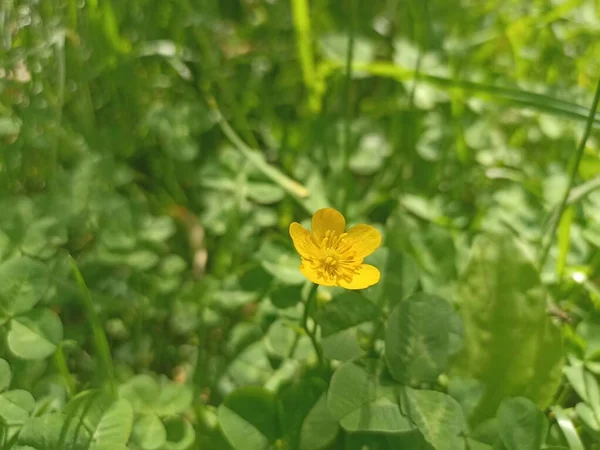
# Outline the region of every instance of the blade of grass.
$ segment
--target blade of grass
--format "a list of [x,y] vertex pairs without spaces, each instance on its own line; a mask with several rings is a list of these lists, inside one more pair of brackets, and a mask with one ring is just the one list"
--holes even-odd
[[243,156],[266,176],[280,186],[294,197],[301,199],[309,196],[308,190],[301,184],[287,176],[278,169],[267,162],[264,157],[258,150],[250,148],[237,134],[225,119],[219,109],[214,99],[209,98],[207,102],[215,114],[217,122],[225,135],[234,146]]
[[549,237],[541,252],[539,267],[543,267],[549,252],[556,230],[561,219],[571,192],[573,188],[575,180],[584,151],[587,140],[591,132],[593,122],[600,98],[600,80],[599,80],[592,105],[589,114],[585,129],[579,145],[576,152],[574,162],[573,160],[567,187],[559,204],[556,220],[551,223]]
[[[442,88],[452,88],[461,90],[484,99],[500,100],[514,105],[518,105],[554,115],[579,120],[587,119],[590,111],[583,106],[551,97],[543,94],[539,94],[517,89],[437,76],[421,73],[419,80],[424,83]],[[414,79],[417,75],[414,70],[409,69],[387,62],[380,62],[376,63],[353,63],[353,70],[365,72],[371,75],[402,81],[408,81]],[[344,68],[343,64],[332,60],[322,63],[328,67],[320,71],[329,75]],[[600,114],[593,114],[593,125],[600,128]]]
[[113,392],[115,391],[114,378],[114,371],[110,349],[106,335],[94,307],[93,301],[88,287],[73,257],[69,255],[71,266],[77,282],[92,329],[95,349],[100,360],[108,383]]
[[574,216],[574,211],[573,207],[568,207],[565,211],[560,221],[558,232],[558,247],[559,251],[556,268],[557,274],[561,279],[562,277],[567,260],[567,258],[570,248],[570,231]]
[[309,92],[309,98],[308,102],[310,110],[314,112],[318,112],[320,108],[320,85],[316,74],[313,51],[312,49],[311,26],[308,2],[307,0],[291,0],[293,15],[293,20],[296,38],[296,43],[304,82]]
[[555,416],[559,427],[563,433],[568,444],[570,450],[586,450],[578,435],[573,423],[566,413],[560,406],[555,406],[551,408]]
[[71,398],[76,394],[75,382],[73,377],[68,368],[64,351],[64,344],[60,342],[54,356],[56,365],[60,373],[63,378],[69,394]]
[[342,157],[340,163],[340,172],[346,169],[351,149],[351,131],[352,113],[351,106],[352,84],[352,66],[354,53],[355,31],[356,0],[350,0],[349,22],[348,43],[346,56],[345,81],[345,86],[343,98],[343,103],[345,112],[344,121],[344,127],[342,153]]

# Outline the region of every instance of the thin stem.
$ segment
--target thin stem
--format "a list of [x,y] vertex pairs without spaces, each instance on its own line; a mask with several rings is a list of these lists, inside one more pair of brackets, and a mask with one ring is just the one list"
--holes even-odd
[[90,291],[73,257],[69,255],[72,269],[81,294],[81,297],[91,325],[95,349],[100,362],[105,374],[105,380],[113,392],[117,391],[114,381],[114,369],[108,340],[100,320],[94,306]]
[[55,362],[59,371],[63,378],[69,394],[71,398],[75,395],[76,391],[75,384],[73,377],[68,368],[64,351],[64,347],[63,343],[60,343],[55,354]]
[[302,325],[306,333],[309,337],[311,341],[318,358],[319,367],[323,367],[323,354],[322,349],[318,341],[316,335],[317,328],[316,324],[312,330],[311,330],[308,323],[308,320],[311,315],[311,308],[315,305],[316,301],[316,295],[318,287],[317,283],[311,286],[311,290],[307,299],[304,305],[304,310],[302,322]]
[[350,9],[348,46],[346,56],[345,88],[344,105],[345,112],[344,131],[343,153],[340,166],[340,170],[343,172],[346,168],[347,163],[351,149],[351,126],[352,116],[351,105],[352,83],[352,65],[354,54],[355,28],[356,0],[350,0]]
[[555,219],[551,224],[551,230],[548,239],[542,251],[539,264],[540,270],[542,269],[547,259],[552,242],[566,206],[569,196],[574,184],[579,167],[585,148],[586,143],[590,135],[596,112],[600,98],[600,80],[599,80],[592,105],[589,112],[584,133],[582,137],[576,153],[575,160],[571,168],[571,171],[567,188],[564,193],[558,208],[558,212]]

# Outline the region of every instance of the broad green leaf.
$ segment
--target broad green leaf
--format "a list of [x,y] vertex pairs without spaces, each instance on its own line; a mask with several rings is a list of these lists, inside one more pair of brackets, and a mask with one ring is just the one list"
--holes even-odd
[[165,450],[188,450],[195,440],[195,434],[193,426],[185,419],[177,417],[174,417],[165,419],[165,425],[167,433],[167,441],[164,445]]
[[277,419],[277,408],[276,401],[271,393],[263,389],[251,387],[247,387],[237,390],[228,396],[218,410],[218,420],[224,434],[233,447],[237,450],[268,450],[279,435]]
[[35,220],[28,228],[23,239],[21,250],[26,254],[31,255],[35,255],[39,258],[46,259],[52,257],[56,252],[57,247],[64,244],[68,241],[67,228],[55,217],[46,217]]
[[431,450],[432,448],[430,444],[426,441],[421,432],[417,430],[409,433],[394,435],[389,435],[387,436],[389,444],[391,449],[423,450]]
[[380,249],[371,256],[368,262],[380,269],[381,275],[381,279],[379,283],[370,288],[366,292],[366,296],[372,300],[377,304],[382,304],[384,301],[391,305],[393,305],[407,297],[413,293],[417,285],[419,278],[419,272],[417,264],[411,256],[402,252],[399,239],[394,237],[389,232],[386,238],[387,248]]
[[357,327],[353,327],[326,337],[321,340],[321,345],[322,345],[325,358],[333,360],[344,361],[348,361],[357,358],[365,353],[358,340],[358,331]]
[[355,292],[347,291],[336,296],[329,302],[323,305],[318,311],[316,319],[321,328],[323,337],[327,337],[365,322],[377,319],[380,313],[379,309],[374,303]]
[[6,389],[10,386],[11,378],[11,371],[9,363],[5,359],[0,358],[0,392]]
[[575,391],[585,402],[596,406],[599,410],[599,418],[600,416],[600,388],[595,376],[587,370],[583,364],[575,364],[564,369],[564,373],[571,386]]
[[377,372],[374,361],[368,361],[368,367],[364,367],[355,362],[348,362],[339,367],[332,377],[327,398],[327,404],[332,415],[349,432],[362,431],[385,433],[400,433],[412,431],[414,427],[409,419],[403,415],[398,399],[398,392],[402,387],[389,381],[383,381]]
[[537,270],[513,237],[506,235],[480,235],[475,239],[469,260],[459,282],[457,293],[457,299],[464,326],[464,349],[456,367],[456,372],[462,377],[480,380],[485,386],[485,391],[472,417],[475,422],[494,416],[501,401],[505,398],[523,396],[530,399],[540,408],[545,408],[550,403],[560,380],[562,365],[562,338],[559,330],[552,325],[546,313],[546,299]]
[[247,186],[247,194],[249,198],[258,203],[267,205],[279,202],[285,197],[285,191],[280,187],[274,184],[257,182],[249,182]]
[[475,411],[485,391],[485,386],[481,381],[474,379],[462,378],[458,376],[454,376],[449,380],[448,387],[448,394],[458,401],[461,406],[465,416],[470,417]]
[[288,356],[294,347],[296,338],[298,337],[298,333],[294,330],[298,325],[289,321],[278,319],[270,326],[264,338],[265,344],[267,349],[270,353],[282,358],[284,358]]
[[[306,417],[314,406],[327,390],[327,385],[324,381],[317,379],[303,379],[284,388],[279,395],[280,412],[279,416],[280,420],[281,432],[285,441],[290,448],[298,448],[301,430]],[[336,429],[338,423],[334,421]]]
[[503,401],[498,410],[497,418],[498,422],[498,431],[501,439],[507,450],[539,450],[545,441],[548,428],[548,422],[544,414],[539,410],[535,404],[526,398],[520,397],[521,398],[508,399]]
[[273,371],[266,349],[265,343],[261,340],[250,345],[237,355],[237,356],[229,365],[227,369],[227,375],[238,385],[252,385],[263,384],[272,375]]
[[49,273],[45,265],[39,261],[26,257],[18,257],[5,262],[0,265],[0,308],[5,310],[9,315],[14,316],[31,310],[41,299],[49,287]]
[[154,378],[149,375],[143,374],[132,377],[125,383],[119,387],[119,397],[128,400],[131,404],[134,410],[138,413],[153,413],[160,395],[160,387]]
[[492,450],[492,446],[472,439],[467,439],[467,446],[468,450]]
[[[125,445],[128,441],[132,430],[133,420],[133,410],[130,403],[124,399],[114,401],[110,401],[108,408],[103,408],[102,414],[92,422],[93,429],[90,450],[97,450],[101,448],[108,448],[111,446]],[[98,397],[94,403],[102,403],[102,397]]]
[[323,393],[305,417],[300,431],[299,446],[299,450],[318,450],[324,448],[332,442],[336,437],[339,431],[339,427],[338,423],[332,416],[327,405],[327,394]]
[[406,395],[406,403],[403,402],[405,412],[412,419],[427,441],[437,450],[456,450],[465,449],[465,442],[464,437],[467,427],[460,405],[451,397],[440,392],[425,390],[415,390],[407,387],[405,391]]
[[166,443],[167,435],[166,429],[163,423],[157,415],[153,414],[145,414],[134,422],[131,439],[144,450],[155,450],[161,448]]
[[190,387],[186,385],[173,383],[168,383],[161,386],[160,394],[157,400],[156,412],[160,417],[175,415],[182,413],[189,408],[193,400],[193,393]]
[[5,423],[13,424],[16,423],[24,423],[35,408],[35,400],[29,392],[24,390],[11,390],[0,394],[0,415]]
[[600,418],[597,416],[592,407],[586,403],[580,402],[575,406],[575,410],[581,421],[588,430],[593,434],[600,435]]
[[300,262],[300,256],[290,251],[280,244],[273,241],[266,241],[255,256],[265,270],[284,284],[291,285],[296,285],[304,283],[306,279],[299,270]]
[[24,315],[19,316],[11,320],[10,324],[10,328],[7,339],[8,346],[12,352],[18,357],[25,359],[42,359],[47,357],[54,353],[63,336],[63,328],[62,323],[57,315],[49,309],[36,309]]
[[270,299],[274,306],[278,308],[283,309],[289,308],[294,306],[302,300],[302,285],[297,285],[295,286],[282,286],[275,289],[269,294]]
[[423,382],[435,382],[438,376],[446,369],[450,354],[450,338],[453,317],[456,313],[450,303],[434,295],[419,293],[398,303],[388,318],[386,329],[386,357],[391,373],[398,381],[412,385]]
[[46,414],[39,417],[35,417],[29,420],[21,430],[17,443],[20,445],[32,447],[37,450],[89,450],[88,443],[89,437],[86,431],[74,421],[70,421],[63,416],[58,414]]

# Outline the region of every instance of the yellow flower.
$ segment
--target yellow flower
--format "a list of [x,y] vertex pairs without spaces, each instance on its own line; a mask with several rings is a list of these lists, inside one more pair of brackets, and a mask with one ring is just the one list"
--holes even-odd
[[364,289],[379,282],[380,278],[380,271],[372,265],[363,264],[364,258],[376,250],[381,242],[381,235],[374,227],[364,224],[356,225],[345,232],[345,219],[341,213],[331,208],[325,208],[316,211],[312,218],[312,233],[296,222],[290,225],[289,231],[295,247],[301,257],[300,270],[311,282],[326,286],[340,286],[347,289]]

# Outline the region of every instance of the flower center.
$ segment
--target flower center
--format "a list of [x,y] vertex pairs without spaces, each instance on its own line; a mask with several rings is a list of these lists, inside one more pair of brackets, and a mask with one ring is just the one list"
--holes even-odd
[[351,244],[346,240],[347,233],[343,233],[339,235],[334,230],[328,230],[321,242],[317,243],[321,251],[319,257],[310,261],[313,268],[317,273],[318,277],[323,279],[325,282],[332,283],[339,286],[341,279],[350,283],[354,275],[358,273],[362,260],[356,258],[356,253],[353,249]]

